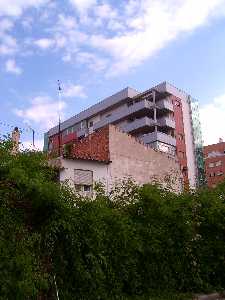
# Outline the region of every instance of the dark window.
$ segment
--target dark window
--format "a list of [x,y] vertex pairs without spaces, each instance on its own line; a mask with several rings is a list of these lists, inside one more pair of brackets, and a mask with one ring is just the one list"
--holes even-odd
[[178,138],[180,141],[184,140],[184,135],[182,134],[178,134]]
[[133,101],[131,101],[127,103],[127,105],[128,107],[133,105]]
[[84,188],[84,192],[91,192],[91,187],[92,189],[91,185],[84,185],[83,188]]

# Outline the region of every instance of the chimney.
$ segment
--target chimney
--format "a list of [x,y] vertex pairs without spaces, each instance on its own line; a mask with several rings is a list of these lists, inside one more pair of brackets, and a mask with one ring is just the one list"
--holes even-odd
[[222,143],[223,142],[223,138],[219,138],[219,143]]
[[13,142],[12,154],[15,155],[19,152],[19,147],[20,133],[18,127],[15,127],[12,133],[12,144]]

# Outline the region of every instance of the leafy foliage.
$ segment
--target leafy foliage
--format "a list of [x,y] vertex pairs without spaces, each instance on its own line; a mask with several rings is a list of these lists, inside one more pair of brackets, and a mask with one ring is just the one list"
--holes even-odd
[[[25,152],[13,156],[10,151],[11,145],[9,141],[0,143],[0,291],[0,299],[55,299],[57,286],[60,299],[139,299],[149,299],[149,295],[156,294],[160,291],[196,292],[224,288],[225,278],[225,183],[212,190],[204,189],[196,192],[177,195],[153,185],[137,186],[129,180],[116,186],[108,197],[99,184],[96,199],[92,200],[79,197],[67,185],[59,185],[57,181],[57,171],[48,166],[47,159],[43,153]],[[182,299],[178,296],[170,299]]]

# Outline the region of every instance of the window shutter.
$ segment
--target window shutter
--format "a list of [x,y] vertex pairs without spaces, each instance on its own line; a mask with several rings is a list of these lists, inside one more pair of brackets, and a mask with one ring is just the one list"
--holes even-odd
[[84,170],[76,169],[74,171],[74,183],[77,185],[92,185],[93,183],[93,175],[92,171],[88,170]]

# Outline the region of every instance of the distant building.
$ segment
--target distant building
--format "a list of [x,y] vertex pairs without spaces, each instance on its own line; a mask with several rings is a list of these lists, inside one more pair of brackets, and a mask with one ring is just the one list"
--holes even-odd
[[178,192],[182,191],[183,178],[178,160],[170,155],[153,149],[141,142],[137,139],[121,131],[113,125],[109,125],[100,129],[79,141],[74,142],[69,149],[64,149],[64,153],[63,158],[60,158],[60,181],[66,181],[79,192],[90,195],[92,193],[94,183],[99,182],[104,184],[107,192],[109,192],[115,183],[124,179],[130,178],[138,184],[142,185],[147,183],[158,182],[169,189]]
[[[139,92],[129,87],[109,97],[74,116],[62,123],[60,127],[60,135],[61,145],[73,142],[77,139],[81,139],[108,124],[113,124],[119,127],[123,131],[132,135],[151,147],[178,157],[182,171],[186,187],[196,188],[204,183],[204,166],[202,146],[201,128],[199,118],[198,104],[191,96],[166,82],[160,84],[142,93]],[[58,151],[59,145],[59,140],[58,135],[59,129],[57,125],[45,134],[45,150]]]
[[224,142],[220,139],[219,143],[206,146],[204,146],[204,153],[205,167],[205,171],[207,183],[209,187],[214,187],[219,183],[225,180],[225,142]]

